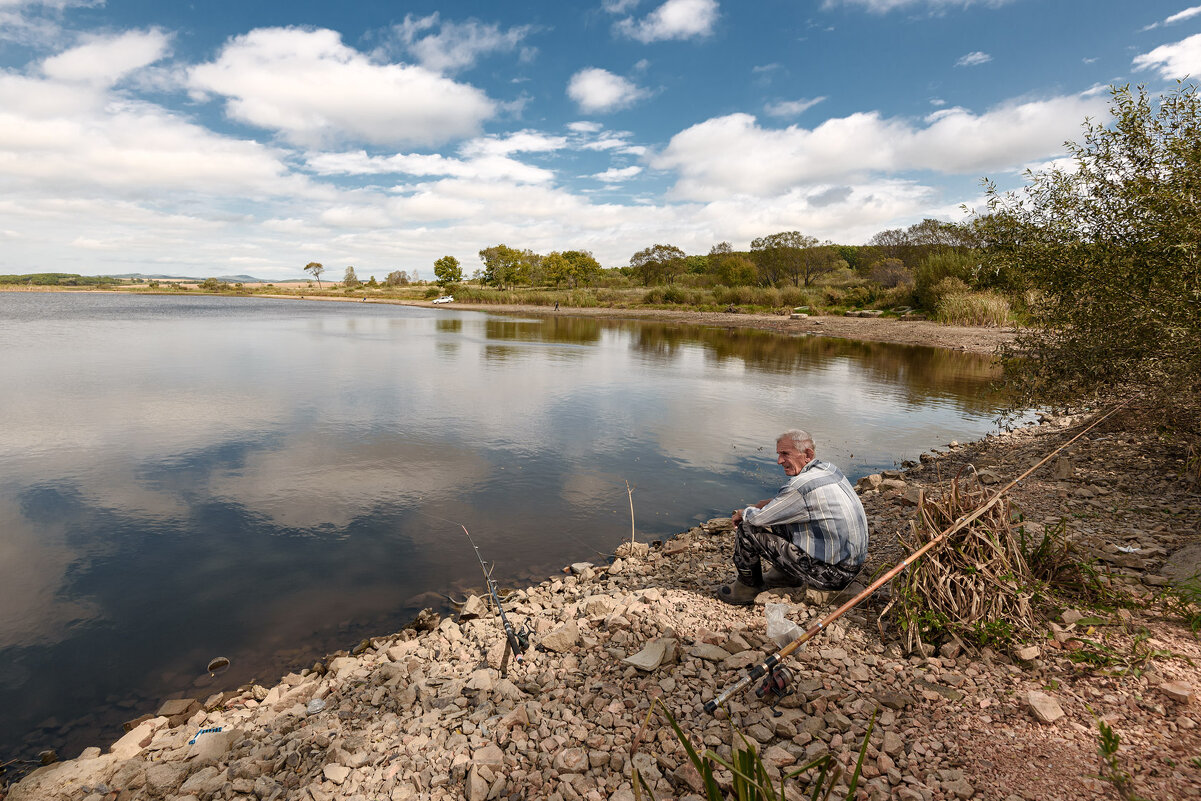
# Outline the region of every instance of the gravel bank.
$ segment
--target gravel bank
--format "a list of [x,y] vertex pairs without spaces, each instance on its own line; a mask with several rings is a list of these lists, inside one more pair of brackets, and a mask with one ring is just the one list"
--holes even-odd
[[[631,745],[653,699],[661,699],[698,743],[728,753],[731,721],[706,716],[699,707],[750,665],[775,649],[765,636],[764,606],[734,609],[711,598],[712,587],[729,576],[732,544],[728,520],[717,519],[654,548],[624,546],[617,562],[574,569],[509,597],[510,616],[531,626],[534,648],[502,678],[497,670],[504,642],[498,623],[476,598],[461,619],[425,617],[413,628],[375,639],[362,653],[333,655],[316,669],[290,674],[273,687],[255,686],[209,698],[170,701],[112,745],[36,771],[9,791],[8,801],[174,799],[459,799],[630,799]],[[1195,698],[1201,645],[1178,620],[1165,616],[1153,599],[1158,587],[1197,568],[1201,495],[1184,474],[1183,455],[1114,421],[1078,442],[1060,462],[1042,469],[1012,494],[1029,519],[1050,524],[1067,515],[1071,537],[1147,601],[1137,609],[1103,614],[1104,624],[1073,622],[1079,610],[1065,609],[1032,651],[1011,654],[946,647],[927,656],[903,654],[887,628],[882,638],[873,606],[852,611],[791,661],[794,693],[781,701],[778,717],[750,692],[729,704],[729,719],[761,747],[775,772],[828,752],[850,768],[873,713],[877,712],[860,797],[876,799],[1092,799],[1112,791],[1098,777],[1097,716],[1123,738],[1118,757],[1144,798],[1201,798],[1201,711]],[[897,560],[896,534],[915,512],[906,497],[971,465],[1009,479],[1067,438],[1072,420],[1061,417],[961,447],[946,447],[894,476],[860,482],[874,536],[869,568]],[[633,758],[660,798],[695,798],[699,783],[679,744],[660,727]],[[1076,665],[1068,656],[1083,637],[1102,640],[1124,654],[1143,630],[1142,646],[1171,653],[1123,675]],[[791,618],[803,626],[832,608],[837,598],[775,591],[760,598],[790,604]]]

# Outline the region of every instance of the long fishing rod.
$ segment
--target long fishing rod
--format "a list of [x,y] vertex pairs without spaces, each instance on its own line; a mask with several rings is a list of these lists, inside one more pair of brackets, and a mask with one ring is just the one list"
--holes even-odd
[[502,677],[506,675],[510,652],[519,664],[523,661],[523,655],[528,646],[528,633],[525,628],[518,630],[512,625],[507,616],[495,580],[491,577],[496,564],[490,569],[482,558],[478,548],[465,525],[459,523],[460,527],[464,532],[473,548],[481,567],[486,583],[489,594],[495,606],[506,637],[506,646],[499,671]]
[[1067,447],[1126,405],[1130,401],[1124,401],[1096,420],[996,492],[972,512],[962,516],[954,523],[869,585],[866,589],[805,631],[802,635],[755,666],[716,697],[703,705],[704,710],[710,714],[747,686],[766,675],[775,675],[781,662],[851,609],[857,605],[935,546],[980,517],[1007,492]]

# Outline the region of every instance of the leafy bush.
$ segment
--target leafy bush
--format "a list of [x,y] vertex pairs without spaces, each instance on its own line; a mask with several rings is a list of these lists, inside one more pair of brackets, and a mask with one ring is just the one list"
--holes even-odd
[[1085,121],[1083,142],[1068,145],[1074,165],[1028,175],[1028,186],[1015,193],[1001,193],[990,186],[988,213],[976,221],[985,242],[988,268],[1017,273],[1029,288],[1042,291],[1046,299],[1007,355],[1007,382],[1018,390],[1014,406],[1067,402],[1117,387],[1139,388],[1167,406],[1196,396],[1201,378],[1201,272],[1197,269],[1201,240],[1196,198],[1201,197],[1201,108],[1197,85],[1180,83],[1171,93],[1152,99],[1143,88],[1114,87],[1110,121]]
[[868,273],[868,279],[886,288],[892,288],[902,285],[912,285],[916,282],[913,273],[900,259],[892,258],[887,258],[872,263]]
[[938,291],[941,286],[943,295],[952,290],[944,282],[948,279],[954,279],[961,283],[953,285],[962,287],[961,292],[974,285],[979,261],[978,257],[969,253],[949,251],[930,254],[918,264],[915,277],[915,294],[918,305],[929,310],[935,310],[941,297]]
[[[944,324],[954,325],[999,327],[1007,325],[1010,319],[1010,305],[1007,299],[996,293],[988,291],[979,293],[967,292],[954,292],[946,294],[939,300],[935,313],[935,319]],[[944,281],[953,281],[957,279],[944,279]]]
[[779,290],[780,294],[780,303],[784,306],[789,307],[793,307],[810,305],[810,300],[809,293],[805,290],[799,287],[786,287]]

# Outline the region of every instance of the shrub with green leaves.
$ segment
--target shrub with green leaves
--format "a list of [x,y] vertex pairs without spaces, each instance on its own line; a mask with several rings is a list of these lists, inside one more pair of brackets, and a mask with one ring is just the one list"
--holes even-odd
[[1014,406],[1070,402],[1101,389],[1136,386],[1166,404],[1193,395],[1201,384],[1201,160],[1201,104],[1196,85],[1182,83],[1163,96],[1150,97],[1144,88],[1113,87],[1110,120],[1085,122],[1082,142],[1068,144],[1073,166],[1027,174],[1028,185],[1013,194],[988,186],[988,209],[975,226],[985,242],[985,270],[1014,272],[1028,288],[1040,291],[1040,302],[1030,309],[1030,325],[1007,352],[1007,383],[1018,390]]
[[[939,299],[935,312],[935,320],[949,325],[1001,327],[1008,324],[1010,316],[1010,304],[1006,298],[997,293],[989,291],[976,293],[961,291],[947,294]],[[948,278],[943,281],[956,281],[956,279]]]

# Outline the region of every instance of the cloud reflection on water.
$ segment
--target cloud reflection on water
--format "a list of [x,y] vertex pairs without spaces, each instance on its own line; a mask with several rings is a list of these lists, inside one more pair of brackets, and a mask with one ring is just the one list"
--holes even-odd
[[909,456],[942,437],[968,438],[989,427],[988,360],[964,354],[749,332],[560,317],[538,320],[372,306],[227,299],[51,298],[46,308],[0,316],[13,392],[5,395],[6,436],[0,444],[0,653],[27,677],[20,688],[0,688],[0,729],[20,731],[55,705],[89,705],[78,678],[85,669],[99,697],[140,687],[152,692],[189,680],[196,664],[218,653],[262,667],[264,649],[333,642],[357,627],[394,625],[413,595],[478,583],[478,566],[452,521],[467,522],[482,549],[509,578],[593,555],[629,535],[625,480],[634,485],[639,532],[659,537],[763,494],[780,481],[769,450],[771,436],[795,424],[812,427],[822,453],[853,473]]

